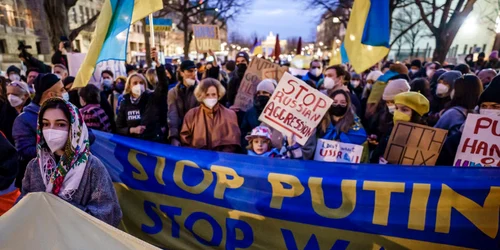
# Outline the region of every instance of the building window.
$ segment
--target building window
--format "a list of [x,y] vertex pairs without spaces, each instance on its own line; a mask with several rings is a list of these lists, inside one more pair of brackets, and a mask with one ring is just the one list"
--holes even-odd
[[73,7],[72,9],[73,15],[73,21],[75,24],[78,23],[77,15],[76,8]]
[[486,49],[486,44],[483,44],[482,51],[480,52],[484,52]]
[[5,39],[0,39],[0,54],[4,54],[7,53],[7,43]]
[[88,7],[85,8],[86,14],[86,19],[87,21],[90,20],[90,11]]
[[78,6],[80,7],[81,21],[82,24],[85,23],[84,12],[84,7],[82,6]]

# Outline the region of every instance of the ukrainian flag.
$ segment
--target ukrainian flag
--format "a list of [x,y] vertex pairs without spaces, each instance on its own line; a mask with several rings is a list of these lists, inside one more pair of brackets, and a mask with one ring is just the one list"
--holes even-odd
[[263,50],[261,44],[260,40],[259,42],[258,40],[254,45],[251,52],[252,52],[253,55],[263,54]]
[[94,71],[96,65],[100,62],[108,60],[117,60],[126,61],[128,34],[130,25],[140,20],[150,14],[163,8],[163,0],[105,0],[100,14],[97,20],[96,26],[90,46],[89,51],[86,56],[76,77],[72,88],[86,86]]
[[356,0],[353,5],[343,44],[348,60],[356,72],[360,73],[374,65],[385,57],[389,52],[389,41],[390,37],[389,20],[389,0]]

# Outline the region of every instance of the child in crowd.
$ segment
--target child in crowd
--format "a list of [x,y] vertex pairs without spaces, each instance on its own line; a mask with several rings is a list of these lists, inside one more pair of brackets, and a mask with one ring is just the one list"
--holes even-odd
[[271,138],[271,131],[268,127],[264,126],[258,126],[252,130],[251,134],[245,137],[246,140],[248,140],[248,155],[255,156],[267,157],[276,158],[281,158],[279,151],[275,148],[272,147]]

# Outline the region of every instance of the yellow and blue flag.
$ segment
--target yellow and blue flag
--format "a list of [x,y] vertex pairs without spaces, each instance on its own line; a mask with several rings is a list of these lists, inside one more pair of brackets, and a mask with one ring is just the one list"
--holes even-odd
[[96,26],[90,46],[89,51],[86,56],[76,77],[73,88],[86,86],[94,71],[96,65],[100,62],[110,60],[117,60],[126,61],[128,35],[128,31],[131,24],[136,22],[148,15],[163,8],[163,0],[105,0],[100,14],[97,20]]
[[389,52],[389,41],[390,37],[389,20],[389,0],[355,0],[353,6],[343,43],[347,58],[342,57],[343,61],[347,59],[356,72],[360,73],[369,68],[385,57]]
[[263,54],[263,51],[261,41],[258,41],[256,37],[252,50],[251,51],[253,55]]

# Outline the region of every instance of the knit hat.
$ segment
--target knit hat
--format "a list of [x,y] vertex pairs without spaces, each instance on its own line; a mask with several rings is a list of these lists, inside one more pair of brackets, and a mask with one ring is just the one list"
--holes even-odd
[[402,79],[397,79],[389,82],[385,89],[383,93],[382,99],[386,101],[393,100],[394,100],[394,98],[397,94],[410,91],[410,87],[408,82],[406,80]]
[[126,73],[129,74],[129,72],[134,71],[132,70],[136,70],[138,69],[134,66],[136,65],[132,65],[128,64],[126,66]]
[[243,51],[240,52],[238,52],[237,56],[236,54],[236,59],[240,57],[244,57],[248,64],[250,62],[248,53],[247,53]]
[[419,93],[415,92],[406,92],[398,94],[394,97],[394,99],[395,104],[401,104],[406,106],[410,108],[416,112],[421,116],[429,112],[430,106],[429,100],[423,95]]
[[20,75],[21,70],[17,67],[13,65],[9,66],[6,72],[7,74],[7,76],[11,73],[13,72],[19,75]]
[[416,67],[421,68],[422,66],[422,62],[418,59],[416,59],[412,61],[410,67]]
[[392,64],[389,69],[392,71],[397,72],[399,74],[409,75],[408,74],[409,72],[407,67],[406,66],[406,65],[399,63],[394,63],[396,64]]
[[484,90],[479,99],[479,104],[486,102],[491,102],[500,103],[500,76],[497,76],[493,78],[493,79],[486,89]]
[[367,76],[366,80],[370,80],[374,81],[374,82],[378,80],[379,77],[383,75],[384,74],[380,71],[371,71]]
[[257,126],[252,130],[251,134],[246,136],[245,139],[248,141],[254,138],[259,137],[264,137],[270,140],[271,140],[271,131],[268,127],[264,126]]
[[443,73],[438,79],[438,83],[442,80],[446,83],[450,85],[451,87],[450,89],[454,87],[454,84],[456,80],[462,76],[462,73],[459,71],[454,70]]
[[[478,74],[478,77],[481,81],[484,84],[482,85],[489,83],[497,74],[498,73],[494,70],[490,68],[486,69],[481,70]],[[489,78],[489,82],[488,80]]]
[[275,80],[271,79],[263,79],[257,86],[257,92],[259,91],[263,91],[267,92],[271,94],[273,94],[273,93],[275,89],[277,84]]
[[493,50],[489,56],[490,59],[498,59],[498,52],[499,51],[495,50],[494,51]]
[[34,82],[35,94],[36,92],[33,102],[39,104],[39,103],[44,92],[49,89],[61,80],[54,74],[49,73],[47,74],[39,74],[35,80]]

